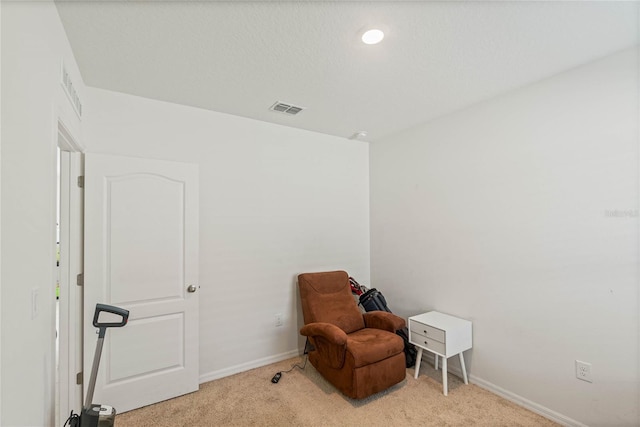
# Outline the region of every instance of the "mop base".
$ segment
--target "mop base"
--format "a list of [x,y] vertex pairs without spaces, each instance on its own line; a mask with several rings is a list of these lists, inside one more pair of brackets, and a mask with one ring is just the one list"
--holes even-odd
[[112,407],[107,405],[93,404],[88,408],[83,408],[80,420],[80,427],[113,427],[115,423],[116,410]]

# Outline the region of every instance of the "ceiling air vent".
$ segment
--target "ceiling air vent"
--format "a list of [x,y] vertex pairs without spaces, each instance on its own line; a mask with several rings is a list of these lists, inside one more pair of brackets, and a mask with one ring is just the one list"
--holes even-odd
[[295,106],[287,103],[277,102],[270,107],[270,110],[287,114],[291,115],[295,115],[302,111],[306,107]]

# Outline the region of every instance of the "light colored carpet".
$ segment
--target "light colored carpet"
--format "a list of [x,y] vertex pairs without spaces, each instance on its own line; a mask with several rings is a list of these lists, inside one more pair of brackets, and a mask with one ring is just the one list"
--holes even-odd
[[286,370],[303,358],[295,358],[203,384],[198,392],[118,415],[116,419],[116,427],[215,426],[454,426],[556,426],[557,424],[472,384],[466,385],[454,375],[449,374],[449,396],[442,395],[441,371],[435,371],[431,365],[423,362],[418,380],[413,378],[414,370],[408,368],[406,380],[387,390],[360,401],[347,398],[321,377],[309,362],[303,371],[296,368],[289,373],[285,373],[277,385],[270,381],[276,372]]

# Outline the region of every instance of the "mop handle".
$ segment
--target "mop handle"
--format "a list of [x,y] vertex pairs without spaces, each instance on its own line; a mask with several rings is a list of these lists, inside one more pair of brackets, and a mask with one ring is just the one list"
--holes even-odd
[[[121,327],[125,326],[128,320],[129,314],[128,310],[117,307],[104,304],[96,304],[96,308],[93,319],[93,326],[98,328]],[[117,322],[99,322],[99,317],[101,312],[106,312],[121,316],[121,321]]]
[[[103,344],[106,333],[106,329],[110,327],[122,327],[126,325],[129,315],[129,311],[121,308],[103,304],[96,304],[96,307],[93,319],[93,326],[99,328],[98,340],[96,346],[90,379],[87,391],[84,408],[89,408],[92,403],[94,393],[98,370],[100,362]],[[121,321],[117,322],[100,322],[99,317],[101,312],[107,312],[121,316]]]
[[98,339],[94,356],[90,380],[87,391],[87,395],[85,401],[84,409],[88,409],[92,403],[97,375],[104,339],[104,328],[100,328],[100,335],[101,335]]

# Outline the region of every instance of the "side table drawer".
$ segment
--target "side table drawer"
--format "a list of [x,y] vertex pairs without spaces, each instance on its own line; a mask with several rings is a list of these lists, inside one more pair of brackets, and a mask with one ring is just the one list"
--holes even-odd
[[436,340],[416,333],[412,331],[410,333],[410,342],[421,347],[423,347],[429,350],[442,355],[446,355],[446,351],[445,344]]
[[410,331],[417,334],[425,336],[425,337],[434,339],[443,343],[445,342],[445,333],[444,331],[422,323],[412,320],[411,319],[409,327]]

